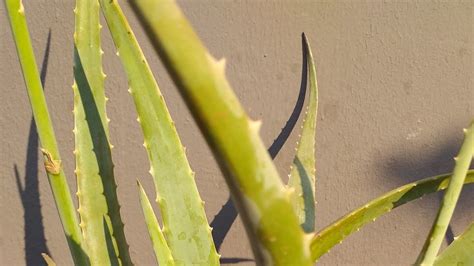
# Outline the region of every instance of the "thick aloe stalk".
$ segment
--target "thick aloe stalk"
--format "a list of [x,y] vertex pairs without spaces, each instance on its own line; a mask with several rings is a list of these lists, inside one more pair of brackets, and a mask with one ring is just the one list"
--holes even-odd
[[250,240],[257,264],[272,265],[310,265],[308,238],[300,227],[298,219],[291,205],[289,192],[285,188],[268,153],[259,136],[260,122],[251,120],[243,109],[225,77],[225,60],[215,60],[203,45],[175,2],[170,0],[139,0],[131,2],[145,25],[149,36],[153,41],[168,70],[184,97],[192,113],[215,155],[224,173],[235,203],[244,222]]
[[117,2],[105,0],[100,3],[115,44],[129,81],[129,90],[134,100],[138,115],[138,119],[144,135],[144,146],[147,151],[151,166],[150,173],[153,177],[157,194],[157,199],[163,219],[163,232],[176,264],[193,265],[217,265],[219,261],[219,256],[214,246],[210,228],[208,224],[204,209],[204,203],[200,197],[195,183],[194,176],[186,157],[185,152],[158,86],[130,27]]
[[303,123],[302,130],[296,150],[296,154],[293,160],[288,183],[288,187],[296,191],[292,195],[291,200],[302,227],[305,232],[310,233],[314,231],[315,227],[315,175],[316,171],[315,166],[315,146],[316,124],[318,101],[318,92],[315,66],[314,61],[309,43],[305,35],[303,33],[303,43],[304,55],[308,57],[309,77],[310,84],[309,101]]
[[443,198],[438,214],[422,250],[415,264],[428,265],[432,265],[437,255],[447,230],[458,199],[471,162],[474,154],[474,119],[468,128],[464,130],[465,138],[460,150],[458,156],[454,158],[455,162],[455,166],[453,171],[453,175]]
[[75,209],[61,162],[54,132],[48,110],[36,63],[25,16],[23,4],[20,0],[5,0],[11,28],[15,42],[27,90],[43,153],[45,166],[48,176],[48,180],[50,184],[69,247],[75,264],[78,265],[87,265],[87,258],[81,248],[81,233]]
[[161,229],[151,205],[151,204],[141,184],[137,180],[137,185],[139,189],[140,198],[140,202],[144,215],[148,230],[152,243],[155,255],[157,260],[160,265],[164,265],[169,266],[175,265],[172,255]]
[[73,86],[74,94],[74,108],[75,126],[74,130],[76,147],[74,153],[76,157],[76,172],[78,188],[79,211],[85,249],[93,265],[103,265],[118,264],[131,265],[128,248],[123,229],[123,223],[120,216],[120,208],[117,197],[114,177],[108,126],[109,120],[106,115],[106,97],[104,91],[104,81],[105,75],[102,70],[102,52],[100,45],[99,0],[76,0],[75,17],[76,17],[74,39],[75,48],[74,59],[74,72],[75,82]]
[[451,265],[474,265],[474,223],[471,223],[467,230],[461,235],[455,238],[455,240],[435,259],[434,265],[438,266]]
[[[389,212],[393,209],[398,207],[413,200],[420,198],[424,195],[446,189],[450,181],[451,174],[447,175],[442,175],[428,178],[399,187],[373,200],[359,208],[351,212],[317,233],[311,241],[311,256],[314,261],[318,260],[322,255],[328,252],[331,248],[340,243],[351,234],[358,231],[365,225],[373,221],[382,215]],[[464,184],[474,183],[474,170],[469,170],[466,177]]]

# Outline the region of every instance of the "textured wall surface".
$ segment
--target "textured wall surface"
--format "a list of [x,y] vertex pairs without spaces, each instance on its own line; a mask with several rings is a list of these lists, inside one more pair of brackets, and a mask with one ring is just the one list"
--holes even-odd
[[[426,1],[406,3],[380,2],[250,1],[186,1],[179,3],[214,56],[218,58],[225,56],[228,62],[228,77],[251,118],[264,120],[261,135],[265,143],[270,146],[292,112],[298,97],[301,74],[301,32],[305,31],[311,42],[317,65],[320,93],[317,141],[317,228],[321,228],[350,210],[391,189],[413,180],[450,171],[453,157],[460,145],[463,129],[474,116],[473,56],[473,1],[443,3]],[[31,127],[31,113],[3,3],[0,7],[0,114],[0,156],[1,204],[0,260],[2,265],[39,265],[39,252],[49,251],[60,266],[72,264],[46,177],[39,158],[37,139]],[[138,200],[135,179],[140,179],[150,195],[154,193],[141,133],[132,100],[127,91],[127,82],[105,25],[102,31],[107,93],[110,99],[108,106],[117,182],[123,217],[132,255],[137,265],[154,265],[154,259]],[[72,106],[73,0],[37,0],[24,2],[39,68],[42,64],[46,94],[71,188],[75,190],[72,129],[73,125]],[[437,210],[440,195],[433,195],[392,212],[353,235],[322,258],[321,265],[408,265],[415,260]],[[122,0],[125,11],[157,77],[194,169],[209,220],[213,220],[228,200],[228,192],[224,181],[208,148],[178,93],[144,35],[129,7]],[[226,263],[235,263],[252,257],[242,224],[238,217],[223,240],[220,251]],[[456,209],[452,229],[458,235],[474,217],[474,188],[466,188],[461,196],[462,204]],[[299,122],[275,161],[281,174],[285,178],[290,165],[299,128]],[[224,218],[215,229],[221,236],[232,220],[232,211],[226,211]],[[252,265],[251,260],[240,264]]]

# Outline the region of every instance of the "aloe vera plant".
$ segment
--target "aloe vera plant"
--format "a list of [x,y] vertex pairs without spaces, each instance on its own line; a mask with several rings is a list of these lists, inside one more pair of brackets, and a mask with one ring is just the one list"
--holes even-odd
[[[104,16],[128,80],[129,90],[134,102],[150,164],[150,173],[155,184],[156,202],[163,221],[161,226],[144,189],[138,181],[138,195],[156,258],[160,265],[218,265],[220,256],[216,250],[200,196],[184,149],[157,83],[128,22],[116,0],[77,0],[75,9],[74,58],[74,126],[78,208],[76,213],[65,177],[46,103],[41,85],[25,18],[25,10],[20,0],[5,0],[11,27],[41,143],[45,167],[74,263],[78,265],[133,265],[124,231],[113,168],[106,104],[100,32],[100,9]],[[453,173],[424,179],[395,189],[355,210],[316,233],[315,223],[316,171],[315,144],[318,92],[314,59],[308,40],[303,33],[303,47],[309,71],[309,101],[291,170],[288,185],[283,183],[259,135],[260,121],[251,120],[240,104],[225,76],[225,59],[215,60],[204,46],[175,2],[171,0],[137,0],[131,2],[153,44],[185,100],[220,165],[233,199],[242,218],[258,265],[310,265],[351,234],[389,211],[429,193],[447,189],[439,213],[424,247],[416,263],[426,265],[473,264],[474,230],[472,225],[437,257],[439,248],[463,185],[474,182],[474,171],[468,169],[474,153],[474,122],[465,131],[465,138]],[[46,264],[54,266],[54,261],[44,253]]]

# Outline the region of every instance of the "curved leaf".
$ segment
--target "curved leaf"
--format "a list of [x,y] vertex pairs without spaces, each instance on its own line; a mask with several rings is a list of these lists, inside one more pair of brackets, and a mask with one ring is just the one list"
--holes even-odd
[[318,91],[315,66],[314,61],[309,43],[303,32],[302,38],[303,38],[304,55],[308,57],[309,77],[310,82],[309,101],[306,112],[299,141],[297,146],[295,158],[294,157],[288,182],[288,188],[295,190],[291,196],[291,200],[296,213],[298,215],[301,226],[305,232],[310,233],[314,231],[315,225],[315,145],[316,125],[318,102]]
[[[451,174],[447,174],[428,178],[402,186],[387,193],[375,199],[361,207],[351,212],[333,223],[316,234],[312,240],[311,245],[311,256],[314,261],[318,260],[322,255],[326,253],[334,246],[340,243],[351,234],[357,231],[366,224],[373,221],[382,215],[389,212],[393,209],[411,201],[420,198],[424,195],[446,189],[450,180]],[[474,170],[469,170],[465,180],[465,184],[474,183]]]

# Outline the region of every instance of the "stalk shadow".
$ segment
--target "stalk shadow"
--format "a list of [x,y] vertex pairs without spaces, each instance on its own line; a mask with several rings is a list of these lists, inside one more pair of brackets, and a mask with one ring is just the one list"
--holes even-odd
[[[307,55],[303,38],[302,39],[302,69],[300,87],[297,99],[292,112],[285,125],[268,149],[269,154],[272,159],[276,157],[294,129],[303,109],[307,88],[307,79],[308,75],[307,62]],[[215,216],[210,225],[213,229],[212,234],[216,248],[219,251],[225,238],[228,233],[238,214],[233,202],[232,201],[231,196],[229,196],[226,202]],[[242,261],[246,261],[246,259],[232,258],[228,263],[237,263]],[[226,258],[222,258],[221,260],[222,264]]]
[[[44,229],[39,188],[38,173],[39,168],[38,161],[38,157],[39,142],[34,118],[32,117],[30,123],[26,155],[26,160],[24,168],[24,178],[21,178],[16,163],[14,166],[14,173],[18,190],[23,208],[24,214],[24,249],[26,262],[26,266],[46,265],[46,264],[40,253],[45,253],[50,254],[46,241]],[[44,88],[47,73],[51,41],[51,30],[49,28],[44,55],[41,67],[40,76],[41,83]],[[21,179],[24,179],[24,184],[22,185]]]

